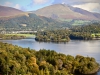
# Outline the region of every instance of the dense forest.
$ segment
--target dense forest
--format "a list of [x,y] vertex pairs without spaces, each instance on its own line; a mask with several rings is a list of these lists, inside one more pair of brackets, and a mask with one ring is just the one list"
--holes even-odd
[[85,25],[79,26],[75,26],[70,29],[74,32],[86,32],[90,33],[88,32],[93,33],[100,33],[100,23],[93,23],[88,25],[83,26]]
[[100,24],[98,23],[94,23],[94,24],[83,26],[75,26],[71,28],[67,29],[55,30],[49,31],[51,30],[45,31],[38,31],[38,33],[36,33],[36,37],[35,40],[37,41],[52,42],[67,42],[71,40],[91,40],[95,38],[96,39],[100,38]]
[[91,33],[85,32],[74,32],[66,30],[55,30],[53,31],[48,31],[38,32],[36,35],[35,41],[36,39],[36,41],[40,41],[41,43],[41,41],[48,42],[69,42],[71,40],[92,40],[93,39],[93,35],[92,37]]
[[35,40],[38,41],[52,42],[65,42],[68,41],[66,42],[70,41],[70,38],[68,37],[69,35],[68,30],[54,30],[52,31],[45,31],[36,33],[36,37]]
[[87,38],[84,39],[95,39],[93,38],[98,39],[100,38],[100,23],[94,23],[89,25],[83,26],[78,26],[71,28],[72,32],[77,33],[81,33],[79,35],[83,36],[82,35]]
[[45,50],[45,49],[37,51],[33,50],[32,50],[29,48],[22,48],[18,46],[15,45],[15,46],[11,44],[3,43],[0,42],[0,74],[3,75],[73,75],[74,73],[87,74],[91,74],[97,72],[99,68],[99,65],[93,57],[84,57],[80,55],[77,55],[74,57],[70,55],[66,55],[61,53],[58,53],[52,50]]

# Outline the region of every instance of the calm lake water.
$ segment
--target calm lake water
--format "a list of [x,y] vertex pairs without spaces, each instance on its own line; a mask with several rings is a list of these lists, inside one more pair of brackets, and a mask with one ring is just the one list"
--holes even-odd
[[[21,40],[0,40],[0,41],[13,44],[13,45],[17,45],[25,48],[29,48],[28,47],[32,49],[38,50],[43,49],[47,49],[54,50],[59,53],[62,53],[67,55],[68,54],[73,56],[80,55],[92,57],[94,57],[99,64],[100,62],[100,40],[85,41],[71,40],[70,42],[64,43],[55,43],[49,42],[51,43],[41,42],[37,42],[33,39],[23,39]],[[100,72],[96,73],[98,74],[92,74],[95,75],[100,75]]]

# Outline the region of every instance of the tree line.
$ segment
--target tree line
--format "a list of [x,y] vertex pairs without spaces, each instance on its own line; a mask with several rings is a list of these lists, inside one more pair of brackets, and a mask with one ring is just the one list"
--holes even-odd
[[53,31],[45,31],[41,32],[41,31],[37,33],[36,34],[35,40],[41,42],[41,41],[44,42],[42,41],[47,42],[69,42],[71,40],[92,40],[93,37],[92,37],[91,33],[85,32],[74,32],[66,30],[55,30]]
[[100,38],[100,24],[98,23],[94,23],[94,24],[83,26],[76,26],[72,27],[69,29],[54,30],[49,31],[51,30],[45,31],[38,31],[38,33],[36,33],[36,37],[35,40],[38,41],[53,42],[67,42],[71,40],[92,40],[94,38]]
[[63,42],[70,41],[68,30],[55,30],[51,31],[45,31],[36,33],[36,37],[35,40],[38,41],[52,42]]

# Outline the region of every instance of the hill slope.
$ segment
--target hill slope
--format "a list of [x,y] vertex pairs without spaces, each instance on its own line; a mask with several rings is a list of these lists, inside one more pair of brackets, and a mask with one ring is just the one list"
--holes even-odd
[[13,8],[4,6],[0,6],[0,17],[5,17],[17,15],[23,13],[23,11]]
[[51,18],[49,18],[42,16],[38,16],[32,13],[26,12],[21,11],[14,8],[2,6],[0,6],[0,30],[2,31],[6,30],[4,31],[8,31],[11,30],[9,31],[24,30],[49,30],[56,29],[64,27],[68,26],[67,25],[67,23],[65,23],[59,22]]
[[82,9],[76,8],[63,4],[56,4],[54,5],[48,6],[38,10],[34,12],[35,14],[39,15],[53,18],[58,19],[77,19],[90,20],[99,20],[100,18],[99,18],[92,13]]
[[28,13],[27,15],[29,16],[24,15],[18,16],[12,18],[8,18],[4,17],[3,20],[1,17],[0,22],[0,30],[10,30],[14,31],[19,30],[37,30],[35,31],[40,30],[49,30],[61,28],[65,26],[66,28],[67,24],[68,23],[64,24],[55,20],[54,19],[41,16],[38,16],[32,13]]
[[67,6],[73,11],[79,13],[86,16],[92,18],[90,19],[96,20],[100,19],[100,18],[96,16],[96,15],[100,16],[100,14],[96,13],[89,12],[89,11],[78,8],[70,6]]

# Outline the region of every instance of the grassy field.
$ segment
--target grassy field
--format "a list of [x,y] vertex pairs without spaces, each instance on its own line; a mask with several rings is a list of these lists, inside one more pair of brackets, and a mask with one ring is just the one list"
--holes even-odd
[[15,35],[20,36],[31,37],[35,37],[35,35],[33,34],[4,34],[7,35]]
[[99,37],[100,37],[100,33],[93,33],[95,34],[91,34],[94,38],[98,36]]

